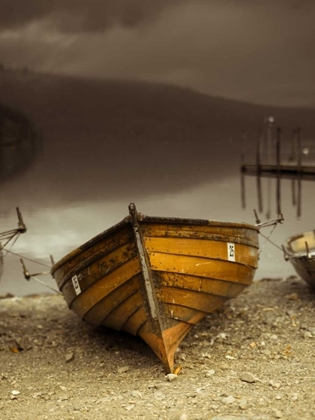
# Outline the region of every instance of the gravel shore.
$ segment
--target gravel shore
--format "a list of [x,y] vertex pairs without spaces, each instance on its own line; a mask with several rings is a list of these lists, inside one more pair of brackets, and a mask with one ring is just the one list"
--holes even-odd
[[202,419],[220,420],[315,419],[314,391],[315,387],[315,326],[314,321],[315,295],[301,279],[291,277],[287,279],[264,279],[257,281],[239,296],[200,322],[185,339],[176,355],[176,363],[182,367],[178,375],[165,375],[161,363],[148,347],[138,338],[114,331],[94,328],[83,322],[67,308],[62,296],[51,295],[4,298],[0,300],[0,419],[36,420],[55,419],[61,420],[106,419],[142,419],[179,420]]

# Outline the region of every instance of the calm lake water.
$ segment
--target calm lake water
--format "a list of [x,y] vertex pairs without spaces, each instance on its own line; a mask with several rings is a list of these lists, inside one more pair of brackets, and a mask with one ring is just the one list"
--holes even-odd
[[[162,131],[154,138],[148,139],[147,132],[142,132],[140,122],[129,139],[115,137],[113,127],[86,127],[80,119],[68,122],[66,118],[48,114],[44,123],[33,114],[33,124],[40,126],[35,142],[31,142],[32,154],[27,154],[27,145],[23,145],[22,153],[17,146],[9,149],[2,147],[2,162],[6,162],[6,168],[2,167],[0,222],[0,231],[14,228],[17,222],[15,208],[19,206],[28,229],[10,249],[18,255],[6,254],[4,260],[4,270],[0,283],[0,296],[9,293],[20,295],[51,292],[33,280],[28,281],[24,279],[19,259],[22,255],[30,272],[50,271],[50,255],[57,261],[69,252],[102,231],[123,219],[128,213],[128,204],[134,202],[140,212],[153,216],[171,216],[240,222],[255,223],[254,209],[258,210],[256,178],[247,176],[245,180],[246,208],[242,207],[240,170],[242,143],[240,131],[234,134],[223,127],[210,135],[204,133],[199,142],[183,133],[175,139],[168,135],[168,130]],[[280,247],[290,235],[314,229],[314,181],[302,181],[302,216],[297,218],[297,208],[292,203],[292,180],[281,180],[281,204],[285,222],[277,226],[270,239]],[[294,274],[293,267],[283,259],[283,252],[260,237],[261,251],[260,265],[255,278],[272,277],[284,277]],[[259,216],[263,222],[269,209],[271,219],[277,216],[276,179],[262,179],[264,209]],[[305,163],[315,161],[314,140],[310,137],[303,142]],[[254,162],[255,138],[249,138],[245,144],[245,160],[249,163]],[[54,288],[56,282],[47,274],[37,277]],[[283,145],[282,158],[287,159],[290,153],[290,141]],[[267,228],[262,232],[268,236],[271,228]],[[38,261],[39,265],[27,259]]]

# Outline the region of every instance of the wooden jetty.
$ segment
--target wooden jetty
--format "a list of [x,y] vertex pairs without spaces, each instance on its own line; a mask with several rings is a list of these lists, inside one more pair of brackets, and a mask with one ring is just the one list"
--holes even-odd
[[[293,131],[292,144],[292,152],[288,162],[283,163],[281,156],[281,131],[279,127],[276,131],[275,139],[273,133],[273,127],[274,119],[270,117],[265,120],[265,125],[257,139],[256,148],[256,159],[255,163],[245,163],[244,154],[242,152],[240,169],[241,177],[241,188],[242,204],[245,209],[246,198],[245,195],[245,176],[256,176],[258,200],[258,208],[259,212],[263,212],[262,182],[262,178],[268,178],[268,200],[266,217],[270,218],[271,185],[270,182],[271,178],[276,179],[276,193],[277,213],[281,214],[281,180],[286,179],[291,180],[292,198],[293,205],[297,205],[297,216],[301,217],[302,181],[315,181],[315,164],[306,165],[302,163],[301,131],[299,127]],[[262,156],[263,146],[267,147],[267,158],[263,160]],[[274,151],[271,150],[274,144]]]
[[307,180],[315,180],[315,166],[311,165],[298,167],[294,163],[285,165],[269,164],[262,164],[258,166],[254,164],[241,165],[241,172],[245,175],[259,176],[275,178],[280,175],[282,179],[297,179],[297,177]]

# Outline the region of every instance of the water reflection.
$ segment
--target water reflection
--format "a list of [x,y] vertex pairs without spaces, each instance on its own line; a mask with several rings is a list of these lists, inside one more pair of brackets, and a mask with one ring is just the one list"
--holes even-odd
[[22,113],[15,109],[0,104],[0,182],[1,184],[15,176],[24,172],[34,160],[39,151],[40,141],[39,135],[37,133],[34,124]]
[[[299,219],[302,214],[302,181],[315,181],[315,158],[314,141],[309,142],[306,147],[301,138],[301,131],[300,127],[293,130],[291,145],[291,149],[288,149],[288,142],[283,143],[280,128],[274,129],[274,117],[268,117],[265,122],[264,128],[257,138],[256,153],[256,158],[254,163],[246,163],[243,154],[241,164],[241,197],[243,209],[246,207],[246,199],[245,176],[255,176],[256,180],[257,194],[257,207],[259,212],[263,214],[265,206],[266,218],[270,218],[271,208],[271,196],[273,186],[275,190],[275,197],[276,213],[282,214],[282,180],[290,180],[291,190],[291,204],[296,207],[296,214]],[[263,188],[263,178],[267,179]],[[242,141],[247,141],[245,136]],[[273,185],[271,179],[275,180]]]

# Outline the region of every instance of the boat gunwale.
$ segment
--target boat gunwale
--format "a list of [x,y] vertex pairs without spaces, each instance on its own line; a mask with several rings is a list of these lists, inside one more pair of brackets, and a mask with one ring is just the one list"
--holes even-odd
[[[178,225],[187,225],[204,226],[221,227],[242,228],[252,230],[259,233],[259,227],[243,222],[235,222],[217,221],[205,219],[171,217],[149,216],[143,214],[139,212],[138,217],[139,222],[143,223]],[[116,231],[129,224],[132,225],[131,215],[127,215],[124,219],[105,230],[84,243],[80,246],[76,248],[54,264],[50,271],[52,276],[59,268],[70,260],[78,255],[82,252],[90,248],[108,237]],[[248,244],[248,246],[254,246],[254,244]]]
[[289,250],[286,249],[286,253],[289,260],[302,260],[311,261],[315,261],[315,255],[314,253],[309,256],[306,251],[297,252],[293,252]]
[[127,226],[130,221],[130,217],[128,216],[122,220],[104,231],[98,234],[75,249],[63,257],[63,258],[53,265],[50,272],[53,275],[55,271],[59,269],[65,263],[78,255],[82,252],[90,248],[95,245],[99,242],[108,237],[117,230],[125,226]]
[[[295,251],[292,248],[292,243],[300,239],[305,238],[312,233],[315,237],[315,230],[310,230],[299,234],[294,235],[288,238],[286,242],[285,249],[286,254],[288,255],[290,260],[294,258],[297,259],[304,259],[304,258],[309,261],[311,261],[315,259],[315,255],[312,255],[311,258],[308,256],[307,250]],[[314,247],[310,249],[313,251]],[[313,252],[310,253],[313,254]]]
[[197,225],[197,226],[230,227],[251,229],[259,232],[259,227],[255,226],[255,225],[243,222],[232,222],[212,220],[207,219],[185,218],[174,217],[152,216],[148,216],[138,212],[139,217],[139,221],[143,222],[152,223],[177,224]]

